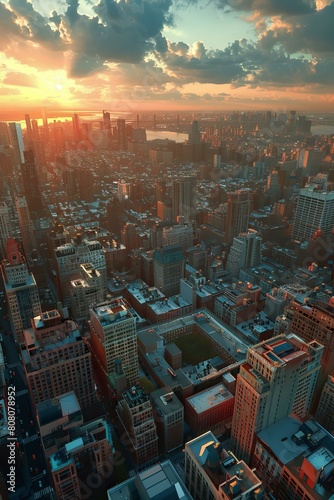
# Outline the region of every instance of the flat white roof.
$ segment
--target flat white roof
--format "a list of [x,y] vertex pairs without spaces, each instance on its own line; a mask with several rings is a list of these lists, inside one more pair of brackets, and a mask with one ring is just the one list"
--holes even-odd
[[219,384],[195,395],[191,396],[187,398],[187,402],[192,406],[197,413],[201,413],[230,399],[234,397],[226,388],[223,384]]

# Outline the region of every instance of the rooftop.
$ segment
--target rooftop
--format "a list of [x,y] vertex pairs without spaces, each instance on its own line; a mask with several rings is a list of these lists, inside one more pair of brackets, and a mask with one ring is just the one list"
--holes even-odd
[[127,306],[119,300],[118,301],[108,302],[98,305],[92,307],[92,311],[98,319],[102,326],[105,326],[113,324],[117,322],[123,321],[124,319],[132,317],[132,316]]
[[223,384],[218,384],[208,389],[187,398],[186,401],[193,407],[197,414],[204,412],[213,407],[221,404],[234,397],[226,388]]
[[164,387],[151,392],[150,396],[153,401],[155,405],[163,414],[167,415],[175,412],[183,408],[182,404],[175,394],[168,387]]
[[81,411],[81,409],[76,396],[74,392],[70,390],[70,392],[63,394],[56,398],[50,399],[37,404],[37,411],[39,419],[40,425],[42,426],[55,421],[67,415],[74,414]]
[[[225,450],[211,431],[208,432],[187,443],[186,444],[186,454],[188,448],[191,450],[192,454],[202,468],[213,485],[217,490],[222,489],[227,497],[232,499],[237,492],[241,494],[261,487],[261,481],[248,466],[245,462],[238,460],[232,453]],[[233,488],[234,483],[238,484],[239,490]]]
[[107,491],[108,500],[124,500],[128,498],[135,500],[145,500],[149,499],[156,500],[190,500],[192,498],[171,462],[168,460],[155,465],[145,470],[134,477],[114,487]]

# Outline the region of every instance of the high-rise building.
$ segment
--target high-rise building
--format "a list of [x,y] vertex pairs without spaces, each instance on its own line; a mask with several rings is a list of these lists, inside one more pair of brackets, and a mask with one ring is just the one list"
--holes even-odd
[[[138,360],[137,347],[136,322],[125,300],[120,298],[93,306],[90,310],[90,316],[89,327],[91,335],[90,342],[94,365],[99,380],[102,387],[106,389],[109,385],[109,376],[118,370],[115,364],[118,359],[121,363],[120,373],[122,369],[126,377],[126,386],[131,387],[138,382]],[[111,390],[116,389],[111,386]]]
[[121,231],[123,227],[122,209],[119,198],[116,196],[112,196],[108,203],[106,207],[107,214],[107,228],[110,233],[114,235],[120,239]]
[[0,204],[0,256],[3,260],[5,257],[5,252],[6,248],[7,240],[12,234],[11,224],[10,219],[10,211],[8,207],[5,202],[1,201]]
[[101,243],[94,241],[82,240],[81,235],[78,235],[75,242],[71,243],[67,243],[54,249],[54,255],[57,277],[58,291],[62,300],[65,305],[70,305],[70,284],[72,280],[82,278],[80,268],[80,264],[91,263],[96,270],[100,273],[101,277],[103,297],[105,297],[107,290],[107,284],[106,261],[104,252]]
[[121,241],[123,245],[127,248],[128,252],[132,252],[130,251],[139,247],[139,241],[137,232],[137,228],[136,224],[127,222],[129,223],[126,223],[122,230],[121,235]]
[[227,206],[227,212],[225,222],[225,242],[232,243],[234,238],[240,234],[247,232],[251,207],[251,192],[247,190],[241,190],[228,193]]
[[89,202],[94,202],[94,176],[92,171],[86,168],[80,168],[76,170],[76,176],[78,195],[80,199]]
[[178,221],[178,217],[183,217],[185,222],[191,222],[195,219],[196,211],[196,205],[195,201],[196,191],[196,178],[192,176],[185,176],[175,180],[173,180],[172,189],[172,199],[173,219]]
[[150,394],[155,422],[161,448],[167,453],[183,445],[184,412],[184,408],[182,404],[175,394],[171,391],[169,387],[163,387],[154,391]]
[[287,123],[287,133],[290,134],[294,134],[296,130],[297,121],[296,118],[296,111],[290,111],[288,116]]
[[184,251],[193,246],[194,237],[192,225],[184,225],[186,224],[181,224],[170,227],[163,228],[162,241],[163,246],[167,246],[177,244],[181,245],[182,250]]
[[185,483],[191,495],[194,500],[223,500],[260,499],[264,498],[264,489],[261,481],[253,470],[242,460],[240,460],[230,451],[225,450],[211,430],[201,435],[186,443],[185,448]]
[[127,143],[126,124],[125,119],[119,118],[117,120],[117,138],[118,150],[123,151],[127,150]]
[[73,128],[74,141],[78,144],[81,141],[82,137],[80,125],[80,119],[78,115],[78,114],[75,113],[72,118]]
[[36,414],[39,431],[43,447],[44,454],[47,459],[66,443],[71,442],[71,430],[82,425],[84,420],[79,403],[74,391],[70,391],[66,393],[58,395],[56,398],[48,399],[36,405]]
[[334,436],[334,372],[328,376],[327,382],[325,384],[321,394],[320,400],[318,404],[316,415],[316,420]]
[[123,393],[122,398],[118,403],[116,411],[119,419],[123,426],[126,436],[125,441],[130,453],[138,468],[146,467],[158,461],[158,438],[154,421],[151,403],[148,395],[139,387],[134,386]]
[[29,114],[25,114],[26,131],[27,135],[27,141],[29,144],[32,140],[32,132],[30,116]]
[[32,119],[31,122],[32,131],[32,135],[34,140],[39,140],[40,138],[38,123],[39,122],[35,119]]
[[60,394],[73,390],[77,397],[84,416],[90,416],[97,403],[95,382],[93,376],[91,354],[86,342],[74,321],[67,319],[57,310],[50,310],[42,313],[32,318],[31,327],[24,330],[24,347],[22,351],[22,359],[24,366],[30,394],[35,405],[45,400],[55,398]]
[[31,215],[37,216],[41,216],[42,209],[43,207],[41,194],[39,186],[39,182],[35,163],[34,154],[32,149],[24,152],[24,162],[21,166],[21,171],[23,183],[25,197],[26,197]]
[[233,243],[230,249],[230,252],[227,259],[226,270],[232,274],[235,278],[239,278],[239,273],[241,268],[246,267],[246,268],[256,266],[261,263],[261,249],[262,239],[260,235],[254,230],[249,229],[246,233],[242,233],[233,239]]
[[280,420],[257,434],[254,455],[252,464],[256,469],[257,474],[262,480],[269,498],[275,498],[281,500],[330,500],[333,495],[333,477],[334,455],[333,451],[334,443],[334,436],[324,430],[315,419],[311,419],[300,421],[292,415]]
[[157,248],[154,252],[153,262],[154,280],[154,286],[159,289],[162,293],[168,297],[178,294],[180,290],[180,281],[184,276],[184,258],[181,247],[180,245],[171,245],[160,248]]
[[103,300],[101,274],[90,264],[81,264],[80,268],[84,279],[73,280],[71,283],[70,293],[71,297],[71,311],[73,316],[77,321],[87,319],[89,318],[89,309],[92,304],[100,303]]
[[95,419],[72,430],[71,437],[71,441],[67,443],[54,454],[50,456],[49,462],[56,495],[58,499],[65,500],[82,500],[87,497],[87,488],[85,488],[88,479],[94,474],[98,482],[107,477],[106,470],[111,466],[113,451],[113,445],[111,431],[107,422],[103,419]]
[[190,131],[188,140],[189,144],[200,144],[201,140],[201,136],[198,123],[195,119],[192,123],[191,127],[191,131]]
[[42,109],[43,127],[43,138],[45,142],[48,142],[49,140],[49,131],[47,115],[46,110],[45,108]]
[[8,146],[11,144],[9,128],[8,129],[8,124],[4,122],[0,122],[0,146]]
[[322,375],[326,378],[334,369],[334,337],[333,333],[334,327],[334,306],[321,302],[314,302],[310,301],[305,305],[301,305],[295,302],[291,302],[286,309],[290,309],[292,313],[292,318],[290,327],[290,331],[302,338],[306,343],[315,340],[324,346],[322,362]]
[[307,188],[301,188],[298,199],[294,219],[294,223],[291,238],[296,241],[303,242],[309,239],[320,231],[323,237],[327,237],[332,233],[334,225],[334,192],[321,191],[311,187]]
[[24,257],[19,253],[18,244],[12,237],[7,240],[6,251],[7,259],[3,260],[1,264],[1,269],[9,310],[17,339],[21,345],[23,342],[23,330],[30,326],[30,319],[35,316],[41,313],[41,306],[36,283],[34,277],[29,271]]
[[22,133],[21,125],[14,122],[8,124],[9,128],[11,144],[13,148],[14,152],[15,160],[16,167],[20,167],[21,164],[24,163],[24,145]]
[[36,166],[36,170],[40,186],[47,182],[47,171],[46,167],[47,163],[46,164],[45,145],[43,141],[37,138],[32,141],[32,146],[34,154]]
[[15,200],[15,202],[18,218],[18,222],[24,253],[27,260],[30,258],[33,249],[36,249],[36,241],[32,221],[30,216],[30,212],[26,197],[22,195],[18,195]]
[[295,335],[290,334],[286,336],[278,336],[249,348],[247,352],[246,362],[241,365],[237,380],[231,436],[232,446],[236,454],[248,462],[251,460],[256,433],[292,413],[301,419],[309,413],[319,372],[323,347],[317,341],[305,342]]

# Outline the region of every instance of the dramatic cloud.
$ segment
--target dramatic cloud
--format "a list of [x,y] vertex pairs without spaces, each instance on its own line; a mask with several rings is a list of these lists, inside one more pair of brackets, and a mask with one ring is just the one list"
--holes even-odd
[[2,84],[17,86],[28,87],[37,87],[37,82],[35,77],[24,73],[14,72],[8,72],[5,77],[2,81]]
[[[69,0],[67,10],[62,19],[63,25],[71,40],[71,49],[74,53],[73,66],[70,71],[71,76],[82,76],[84,71],[91,72],[90,63],[96,58],[102,63],[115,62],[140,63],[145,55],[156,47],[159,52],[164,52],[166,43],[161,35],[162,28],[171,22],[168,12],[171,5],[171,0],[148,0],[128,1],[101,0],[93,9],[97,16],[91,17],[78,13],[78,0]],[[85,58],[85,65],[82,64],[83,53]]]
[[316,4],[314,0],[215,0],[215,4],[219,7],[224,9],[228,8],[248,12],[258,11],[265,15],[271,16],[272,15],[299,15],[313,12],[316,8]]
[[162,59],[170,72],[176,76],[177,82],[181,85],[191,82],[223,84],[232,82],[238,79],[242,79],[247,75],[248,71],[243,68],[243,61],[242,56],[239,50],[239,43],[238,41],[224,50],[208,51],[202,42],[197,42],[191,47],[182,42],[175,44],[170,44],[168,53],[164,54]]
[[334,2],[321,10],[315,11],[310,15],[299,18],[298,23],[294,26],[278,23],[273,23],[266,32],[263,33],[260,37],[262,44],[272,45],[274,44],[283,46],[288,53],[302,52],[312,54],[329,53],[333,53],[334,49],[334,32],[333,28],[334,22]]
[[65,48],[58,29],[52,30],[48,23],[48,19],[45,18],[34,9],[31,3],[24,0],[10,0],[9,5],[19,18],[25,22],[29,32],[27,36],[37,43],[40,43],[45,46],[52,47],[52,50],[61,50]]

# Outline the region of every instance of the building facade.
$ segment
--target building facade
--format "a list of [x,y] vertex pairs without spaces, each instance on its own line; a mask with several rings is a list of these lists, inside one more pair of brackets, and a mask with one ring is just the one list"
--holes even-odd
[[136,323],[134,316],[130,312],[127,302],[124,299],[120,298],[103,303],[91,307],[90,312],[89,328],[91,336],[90,341],[91,349],[98,378],[104,388],[108,387],[108,376],[115,372],[115,364],[116,360],[120,360],[126,377],[126,383],[127,387],[131,387],[138,382],[138,361],[137,346]]
[[249,462],[251,458],[254,447],[255,434],[270,425],[292,413],[303,419],[308,413],[310,409],[320,368],[323,347],[315,341],[307,343],[295,335],[290,334],[286,336],[278,336],[249,348],[247,352],[246,363],[242,364],[238,375],[231,435],[232,446],[236,454]]
[[141,388],[133,386],[133,387],[124,392],[122,398],[118,403],[117,409],[117,413],[119,420],[122,424],[125,432],[124,439],[126,445],[130,453],[138,468],[145,467],[157,461],[158,457],[158,438],[152,410],[152,406],[149,397]]
[[33,274],[29,271],[24,257],[20,254],[17,243],[12,237],[7,240],[6,251],[7,259],[3,260],[1,264],[1,271],[5,288],[8,306],[14,328],[14,334],[21,345],[24,341],[23,334],[23,330],[29,327],[31,318],[41,313],[41,305],[39,297],[37,285]]

